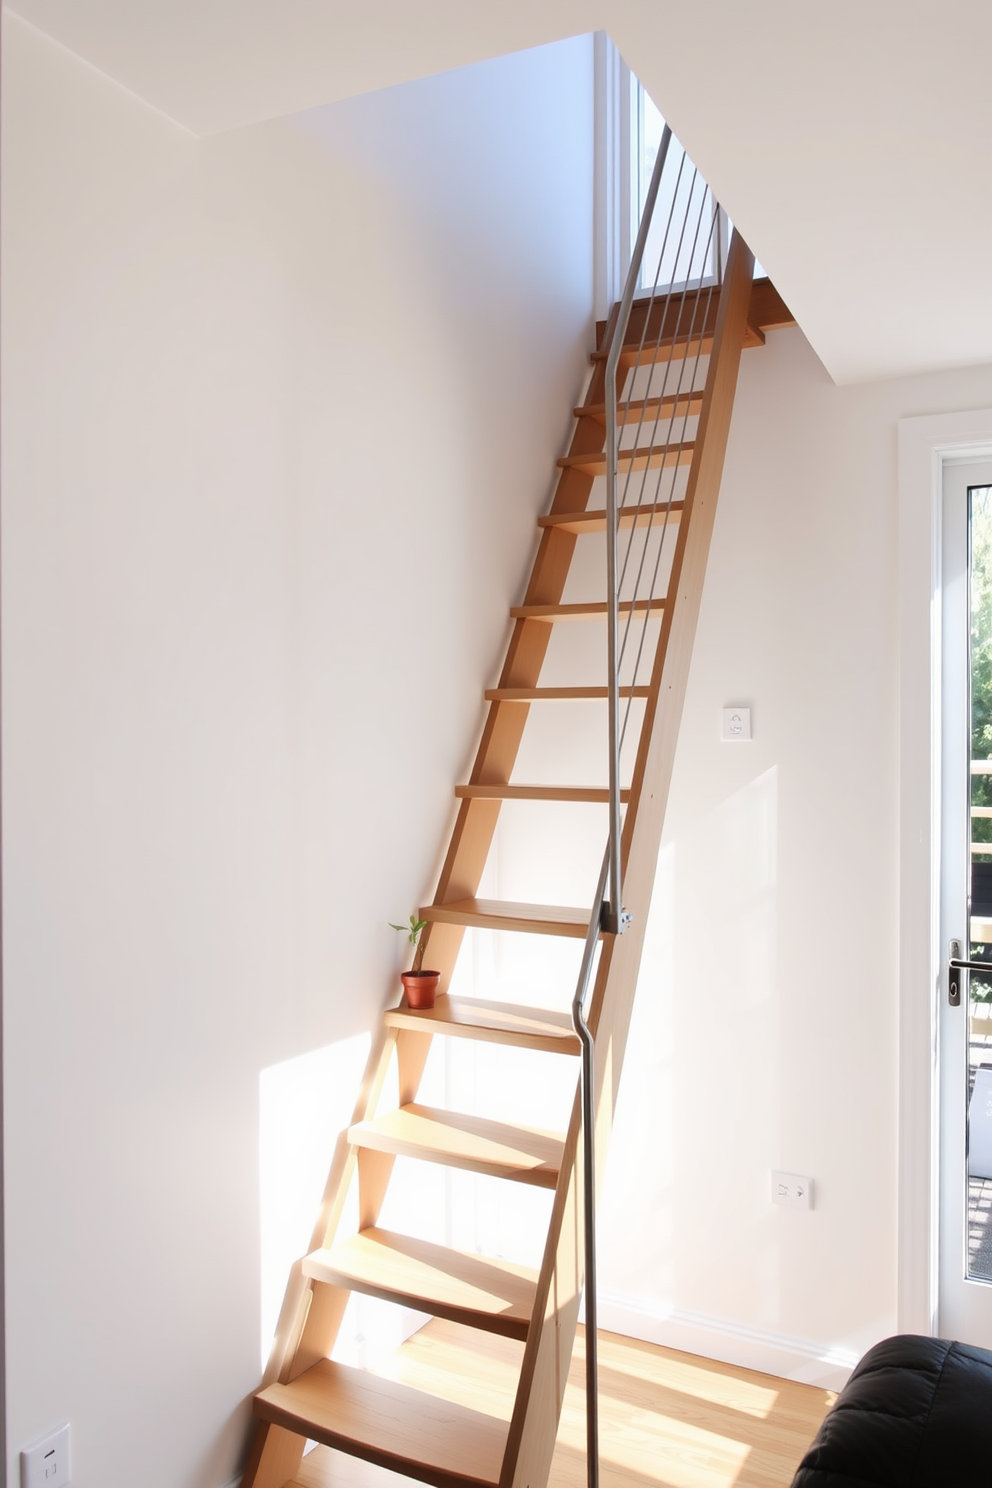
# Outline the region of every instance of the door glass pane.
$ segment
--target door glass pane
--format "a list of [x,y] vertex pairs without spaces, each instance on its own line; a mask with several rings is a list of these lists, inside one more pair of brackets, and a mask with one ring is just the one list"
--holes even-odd
[[[971,780],[970,835],[971,871],[970,960],[992,961],[992,486],[969,487]],[[974,973],[969,977],[967,1117],[968,1143],[968,1245],[967,1274],[971,1280],[992,1281],[992,1023],[992,975]]]

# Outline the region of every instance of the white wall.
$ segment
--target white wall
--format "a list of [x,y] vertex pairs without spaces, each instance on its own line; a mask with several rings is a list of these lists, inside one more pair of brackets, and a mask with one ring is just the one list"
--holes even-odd
[[588,39],[200,143],[24,24],[4,18],[4,463],[3,594],[7,1292],[10,1471],[24,1442],[69,1418],[79,1488],[218,1488],[235,1471],[259,1368],[261,1253],[298,1252],[302,1237],[259,1208],[260,1161],[270,1199],[292,1129],[318,1112],[325,1150],[353,1100],[357,1046],[387,997],[402,950],[384,922],[404,916],[430,887],[451,792],[481,721],[480,684],[494,668],[583,368],[591,302],[592,55]]
[[[992,368],[837,388],[796,329],[770,333],[765,349],[745,353],[710,561],[603,1208],[604,1325],[829,1384],[874,1340],[896,1330],[896,1217],[898,962],[896,431],[899,417],[989,405]],[[773,1166],[814,1176],[814,1212],[776,1210],[768,1200],[769,1171]],[[730,703],[752,706],[753,743],[721,744],[719,710]]]

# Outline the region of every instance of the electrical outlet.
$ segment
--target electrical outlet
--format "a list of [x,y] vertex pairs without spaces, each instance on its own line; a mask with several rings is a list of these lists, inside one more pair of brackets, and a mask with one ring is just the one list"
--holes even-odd
[[773,1170],[771,1174],[771,1201],[776,1204],[806,1209],[813,1209],[813,1180],[807,1176]]
[[69,1424],[66,1423],[33,1445],[21,1451],[21,1488],[62,1488],[70,1482],[69,1436]]
[[721,710],[721,740],[726,741],[747,741],[751,739],[751,712],[750,707],[737,706],[739,707],[726,707]]

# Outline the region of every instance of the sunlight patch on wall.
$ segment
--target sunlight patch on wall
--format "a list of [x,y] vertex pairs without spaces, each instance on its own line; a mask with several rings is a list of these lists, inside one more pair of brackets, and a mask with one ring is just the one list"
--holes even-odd
[[368,1033],[320,1048],[259,1072],[259,1150],[261,1273],[261,1347],[263,1368],[267,1358],[291,1268],[308,1249],[338,1135],[350,1122],[371,1045]]

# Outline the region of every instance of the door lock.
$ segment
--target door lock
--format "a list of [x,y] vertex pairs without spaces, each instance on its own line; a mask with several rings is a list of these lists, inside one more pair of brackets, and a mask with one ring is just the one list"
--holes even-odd
[[953,1007],[959,1006],[961,999],[961,958],[962,946],[960,940],[951,940],[949,944],[948,985],[948,1004]]
[[950,940],[949,945],[948,972],[948,1005],[959,1006],[961,1002],[961,971],[985,973],[992,977],[992,962],[974,961],[961,958],[962,944],[959,940]]

